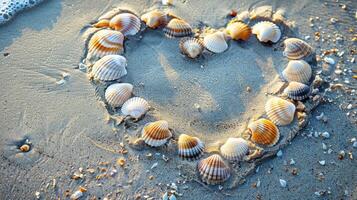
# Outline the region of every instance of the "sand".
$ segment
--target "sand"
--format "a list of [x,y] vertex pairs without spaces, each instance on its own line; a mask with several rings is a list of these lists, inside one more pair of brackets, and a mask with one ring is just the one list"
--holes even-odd
[[[105,122],[106,110],[97,100],[94,89],[83,72],[75,69],[83,56],[84,40],[82,28],[105,12],[117,6],[127,8],[140,15],[150,8],[160,6],[156,1],[57,1],[49,0],[15,17],[11,22],[0,27],[0,51],[9,55],[0,57],[1,71],[2,114],[0,119],[1,162],[0,199],[34,198],[37,190],[43,199],[63,198],[66,190],[72,192],[84,185],[88,190],[84,198],[108,196],[112,199],[131,199],[140,194],[143,199],[145,195],[158,199],[168,190],[166,184],[177,183],[179,193],[184,194],[178,199],[253,199],[260,195],[265,199],[305,199],[322,198],[313,193],[321,190],[332,191],[323,197],[327,199],[356,199],[356,176],[351,175],[357,172],[356,160],[337,160],[337,151],[342,150],[356,152],[348,141],[357,135],[356,126],[337,106],[352,100],[344,94],[332,104],[321,105],[313,116],[324,112],[329,120],[327,124],[312,118],[304,133],[329,131],[331,139],[298,136],[283,152],[283,156],[263,163],[258,172],[247,178],[247,182],[234,190],[224,190],[229,196],[222,194],[216,186],[208,190],[195,182],[182,183],[183,178],[179,176],[180,168],[191,167],[192,163],[180,161],[173,152],[173,147],[137,151],[130,149],[124,139],[125,135],[135,137],[143,124],[155,118],[166,119],[177,133],[188,133],[200,137],[208,144],[218,140],[223,141],[228,137],[241,135],[249,119],[264,112],[263,107],[268,96],[264,94],[271,83],[287,63],[276,44],[277,52],[270,46],[261,46],[253,36],[247,43],[231,43],[229,50],[223,54],[209,55],[197,61],[188,60],[178,53],[178,40],[166,39],[161,31],[146,31],[141,40],[131,39],[126,44],[126,56],[128,60],[128,75],[124,81],[133,83],[135,94],[148,100],[155,110],[150,112],[146,118],[139,122],[139,128],[126,130],[121,127],[113,129],[112,125]],[[357,4],[350,1],[340,3],[348,4],[348,11],[344,11],[335,3],[326,1],[326,5],[311,1],[289,1],[239,2],[214,0],[209,2],[198,0],[194,1],[178,1],[168,9],[185,19],[194,26],[205,24],[215,28],[222,27],[227,21],[226,15],[232,7],[241,10],[265,4],[288,9],[288,18],[295,21],[297,28],[291,33],[298,37],[313,36],[315,30],[309,27],[309,16],[320,16],[325,31],[339,31],[344,35],[355,22],[353,16]],[[83,181],[69,178],[80,168],[105,168],[110,171],[115,167],[119,173],[112,177],[96,180],[97,170],[95,174],[86,173]],[[29,154],[17,153],[15,143],[28,137],[34,146]],[[125,156],[128,165],[125,169],[115,166],[115,160]],[[129,154],[114,153],[107,150],[118,150],[120,141],[124,143]],[[338,26],[328,25],[330,16],[335,16],[341,20]],[[332,48],[328,44],[311,41],[315,48]],[[321,146],[322,141],[334,150],[330,155]],[[284,179],[289,183],[287,188],[280,188],[279,179]],[[293,177],[289,171],[293,167],[298,168],[299,174]],[[284,166],[291,159],[295,159],[295,166]],[[259,179],[262,185],[257,188],[250,187]],[[320,181],[316,178],[321,171],[326,178]],[[68,73],[69,77],[61,84],[63,73]],[[161,158],[163,153],[170,159],[167,163]],[[320,166],[318,160],[326,160],[326,166]],[[56,178],[56,187],[46,186],[52,182]],[[331,100],[338,94],[328,93]],[[100,165],[100,162],[109,162],[108,166]],[[155,169],[150,169],[154,163],[159,163]],[[253,90],[249,93],[245,90],[248,86]],[[153,154],[152,158],[145,157],[149,153]],[[201,112],[195,107],[200,104]],[[149,181],[151,174],[155,178]]]

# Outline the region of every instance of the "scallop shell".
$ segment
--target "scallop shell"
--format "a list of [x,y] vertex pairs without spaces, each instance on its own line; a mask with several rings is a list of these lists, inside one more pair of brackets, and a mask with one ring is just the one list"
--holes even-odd
[[179,45],[181,52],[191,58],[195,58],[199,56],[202,52],[204,48],[203,45],[202,41],[198,39],[194,38],[182,38],[180,41]]
[[267,21],[261,21],[263,22],[259,22],[253,26],[252,31],[253,34],[257,35],[258,40],[261,42],[267,42],[272,41],[270,42],[276,43],[281,37],[281,32],[279,27],[275,24],[271,22]]
[[178,142],[178,153],[181,158],[191,160],[198,159],[202,154],[203,156],[204,148],[204,144],[199,138],[190,136],[185,134],[181,134],[179,137]]
[[129,83],[114,83],[107,88],[105,92],[105,98],[109,105],[110,105],[113,107],[118,107],[122,106],[125,102],[126,101],[131,97],[133,89],[133,85]]
[[289,59],[294,60],[302,59],[305,57],[309,56],[313,51],[312,47],[309,44],[302,40],[297,38],[289,38],[283,41],[284,45],[285,48],[283,54],[285,56]]
[[90,75],[94,80],[109,81],[115,80],[119,79],[127,74],[127,72],[126,68],[127,62],[126,58],[120,55],[109,55],[105,56],[99,60],[94,64],[90,73]]
[[279,131],[277,127],[272,121],[265,119],[260,119],[258,120],[253,122],[248,125],[248,129],[251,135],[251,139],[254,143],[262,145],[271,146],[275,145],[278,142],[280,135]]
[[312,74],[312,70],[310,65],[306,62],[303,60],[290,60],[286,68],[283,70],[282,75],[285,80],[289,82],[294,81],[307,84],[311,78]]
[[125,35],[126,36],[130,35],[134,35],[139,32],[141,24],[141,22],[139,18],[135,15],[131,13],[120,13],[112,18],[109,23],[109,26],[113,29],[119,31]]
[[170,38],[183,37],[189,36],[193,34],[193,31],[190,25],[185,21],[181,19],[173,18],[175,19],[170,20],[170,21],[163,30],[166,36]]
[[153,29],[155,29],[161,26],[166,24],[168,20],[168,18],[167,14],[161,11],[157,10],[153,10],[141,16],[141,20],[144,21],[147,26]]
[[164,145],[172,136],[172,134],[169,129],[168,122],[164,120],[161,120],[149,123],[148,123],[143,127],[142,132],[142,138],[144,139],[145,143],[149,145],[149,146],[156,147]]
[[244,41],[248,40],[252,32],[251,28],[246,24],[241,22],[231,22],[233,23],[229,23],[226,29],[227,33],[232,39],[237,40],[244,40]]
[[229,160],[242,160],[244,156],[248,153],[249,149],[248,142],[245,140],[241,138],[228,138],[226,142],[220,147],[220,151],[222,156]]
[[205,48],[214,53],[221,53],[228,49],[228,45],[226,41],[225,34],[222,32],[215,32],[204,37],[203,42]]
[[224,161],[220,155],[216,154],[215,154],[199,161],[197,167],[200,175],[203,182],[213,185],[222,183],[229,179],[231,175],[231,171],[229,167]]
[[124,37],[122,33],[117,31],[109,30],[101,30],[93,34],[88,43],[88,48],[87,59],[90,60],[96,60],[108,55],[120,54],[123,53],[124,48],[123,47]]
[[145,115],[147,111],[148,111],[150,107],[148,103],[145,99],[138,97],[133,97],[129,99],[122,105],[121,111],[124,115],[134,117],[132,118],[138,119]]
[[265,110],[267,114],[269,119],[277,125],[281,125],[282,126],[290,124],[293,121],[294,117],[295,110],[296,108],[294,104],[286,100],[276,97],[272,97],[274,98],[269,99],[266,104],[265,106]]
[[284,93],[291,99],[296,100],[303,100],[307,98],[309,96],[310,92],[310,88],[309,86],[302,83],[297,82],[293,81],[294,82],[290,82],[288,86],[284,89]]

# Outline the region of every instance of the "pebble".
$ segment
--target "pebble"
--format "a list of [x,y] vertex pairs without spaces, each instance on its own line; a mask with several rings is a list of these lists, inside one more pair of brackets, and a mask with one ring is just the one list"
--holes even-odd
[[295,165],[297,163],[293,160],[295,159],[290,159],[290,165]]
[[327,145],[324,143],[322,143],[322,146],[323,150],[327,150]]
[[353,142],[352,146],[355,148],[357,148],[357,141]]
[[324,61],[329,64],[332,65],[336,64],[335,63],[335,60],[333,58],[329,57],[324,57]]
[[346,107],[348,110],[352,109],[352,104],[350,104]]
[[40,199],[40,192],[36,191],[35,193],[36,199]]
[[165,5],[172,5],[173,4],[173,0],[162,0],[162,4]]
[[287,186],[287,182],[285,180],[281,179],[279,179],[279,180],[281,187],[285,188]]
[[151,167],[151,169],[153,169],[157,167],[158,165],[157,161],[156,163],[154,163]]
[[330,138],[330,134],[327,132],[323,132],[321,135],[322,137],[328,139],[326,138]]
[[319,160],[319,164],[323,166],[325,166],[326,162],[325,160],[321,160],[320,162]]
[[277,157],[281,157],[283,154],[282,150],[279,150],[276,155]]
[[339,21],[337,20],[339,19],[334,18],[330,18],[330,22],[333,24]]

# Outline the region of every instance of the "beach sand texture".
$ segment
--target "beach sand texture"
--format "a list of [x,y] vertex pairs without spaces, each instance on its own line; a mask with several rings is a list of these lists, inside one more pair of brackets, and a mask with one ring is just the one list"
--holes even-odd
[[[179,160],[170,147],[137,151],[130,149],[123,136],[135,137],[139,129],[114,128],[105,122],[106,110],[97,100],[94,90],[85,73],[75,69],[83,56],[84,43],[83,28],[97,17],[115,7],[127,8],[140,15],[149,9],[159,5],[158,1],[89,1],[60,1],[48,0],[36,7],[19,14],[10,22],[0,27],[0,51],[10,55],[0,57],[1,90],[0,142],[1,148],[0,199],[35,198],[35,192],[39,191],[43,199],[63,198],[66,190],[75,191],[81,184],[88,188],[84,198],[103,197],[112,192],[111,199],[134,199],[135,195],[148,196],[158,199],[168,190],[166,184],[182,180],[179,169],[188,164]],[[231,42],[229,50],[221,54],[214,55],[195,61],[185,58],[179,53],[178,40],[165,38],[162,31],[146,31],[140,40],[134,38],[127,41],[125,57],[128,61],[128,74],[123,81],[133,83],[135,95],[145,98],[155,108],[148,117],[139,122],[139,127],[155,118],[167,120],[175,132],[196,135],[208,144],[217,141],[223,141],[230,136],[239,136],[245,128],[249,120],[264,113],[264,103],[270,97],[265,95],[274,80],[287,64],[279,45],[263,46],[253,36],[246,42]],[[225,191],[236,198],[255,199],[259,194],[265,199],[307,199],[318,198],[313,192],[330,188],[329,199],[344,198],[348,199],[356,190],[357,176],[350,175],[357,172],[357,162],[352,160],[320,167],[318,160],[333,160],[337,155],[326,157],[321,148],[321,141],[298,137],[284,151],[284,156],[264,163],[259,172],[249,177],[246,183],[235,190]],[[226,16],[232,8],[244,10],[261,5],[271,5],[275,8],[286,8],[289,19],[296,22],[296,27],[290,35],[302,38],[307,35],[313,35],[314,31],[309,26],[309,16],[336,16],[344,23],[339,27],[325,27],[331,30],[335,28],[342,32],[356,24],[354,16],[357,2],[345,1],[351,12],[337,12],[333,2],[327,1],[326,5],[318,1],[254,1],[202,0],[190,1],[174,1],[174,6],[164,8],[188,21],[194,27],[204,24],[214,28],[224,27],[228,20]],[[337,107],[323,105],[320,109],[336,121],[325,125],[313,118],[308,128],[317,131],[327,130],[335,134],[330,142],[335,151],[346,147],[346,141],[357,134],[356,128]],[[194,182],[179,184],[179,192],[185,195],[178,199],[233,199],[219,192],[218,187],[211,187],[215,194]],[[118,173],[113,177],[97,180],[94,174],[87,173],[83,181],[71,180],[71,176],[79,168],[106,168],[111,171],[119,157],[125,157],[128,166],[124,169],[116,166]],[[30,154],[15,152],[16,142],[28,138],[34,144]],[[299,176],[291,176],[282,163],[291,158],[296,159]],[[111,150],[118,150],[122,141],[129,154],[114,153],[99,147],[104,146]],[[288,181],[288,188],[280,188],[279,177]],[[321,182],[315,178],[322,171],[327,178]],[[262,186],[256,189],[250,186],[259,179]],[[57,182],[55,188],[46,187],[54,178]],[[168,163],[163,161],[162,154],[170,158]],[[108,166],[97,164],[104,161],[109,162]],[[159,163],[155,169],[150,169],[154,163]],[[145,156],[149,153],[154,155],[149,159]],[[246,92],[248,86],[253,92]],[[343,196],[346,189],[349,196]],[[281,130],[286,131],[290,127],[286,127]],[[272,173],[266,173],[273,168]]]

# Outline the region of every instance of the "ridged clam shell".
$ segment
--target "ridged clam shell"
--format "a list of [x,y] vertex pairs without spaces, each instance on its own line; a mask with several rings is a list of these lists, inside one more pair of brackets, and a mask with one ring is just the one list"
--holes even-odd
[[136,119],[138,119],[145,115],[148,110],[149,110],[149,106],[148,102],[144,99],[139,97],[133,97],[129,99],[122,105],[121,112],[126,116],[130,116]]
[[141,18],[142,22],[143,20],[147,26],[153,29],[155,29],[163,25],[167,24],[168,18],[167,14],[161,11],[157,10],[152,10],[154,11],[151,11],[142,15]]
[[310,92],[310,88],[309,86],[302,83],[296,82],[295,83],[294,81],[289,83],[288,88],[287,86],[284,90],[284,92],[290,99],[297,100],[303,100],[307,98],[309,96]]
[[121,106],[131,97],[133,89],[133,85],[129,83],[114,83],[107,88],[105,92],[105,98],[109,105],[110,105],[113,107],[119,107]]
[[285,80],[289,82],[295,81],[298,82],[307,84],[311,78],[312,74],[312,70],[310,65],[308,63],[303,60],[290,60],[286,68],[283,70],[282,75]]
[[141,22],[139,18],[135,15],[131,13],[120,13],[112,18],[109,23],[109,26],[113,29],[119,31],[124,35],[126,36],[129,35],[134,35],[139,32],[141,24]]
[[233,23],[229,23],[226,29],[227,33],[232,39],[237,40],[244,40],[244,41],[248,40],[252,32],[251,28],[246,24],[241,22],[231,22]]
[[285,40],[284,41],[284,50],[283,55],[287,57],[288,59],[295,60],[301,59],[310,55],[313,51],[313,49],[309,44],[302,40],[297,38],[289,38]]
[[87,59],[92,60],[96,60],[101,58],[107,55],[122,54],[124,49],[123,46],[124,37],[122,33],[117,31],[109,30],[101,30],[93,34],[88,43],[88,50]]
[[170,38],[182,37],[186,37],[192,35],[193,33],[192,27],[185,21],[181,19],[173,18],[175,19],[170,20],[170,21],[163,30],[166,36]]
[[231,171],[229,167],[224,161],[220,155],[216,154],[215,154],[199,161],[197,167],[200,175],[203,182],[213,185],[222,183],[229,179],[230,175],[231,175]]
[[253,122],[248,125],[248,129],[251,135],[251,141],[252,141],[257,144],[269,146],[273,146],[274,145],[278,142],[280,135],[279,131],[277,127],[272,121],[265,119],[260,119],[258,120]]
[[149,123],[148,123],[143,127],[142,132],[142,138],[144,139],[145,143],[149,145],[149,146],[156,147],[164,145],[172,136],[172,134],[169,129],[168,122],[164,120],[161,120]]
[[222,156],[229,160],[242,160],[243,158],[248,152],[249,151],[248,142],[242,138],[228,138],[226,142],[220,147],[220,152]]
[[181,158],[191,160],[197,159],[203,154],[204,150],[204,144],[199,138],[190,136],[185,134],[181,134],[179,137],[178,142],[178,153]]
[[271,22],[267,21],[261,21],[263,22],[259,22],[252,27],[252,33],[255,34],[260,42],[267,42],[272,41],[270,42],[276,43],[281,37],[281,32],[279,27],[275,24]]
[[194,38],[183,38],[180,40],[179,47],[182,53],[186,55],[191,58],[195,58],[199,56],[202,52],[204,48],[201,40]]
[[115,80],[119,79],[127,74],[126,66],[127,64],[126,58],[122,56],[118,55],[109,55],[105,56],[99,60],[94,64],[90,73],[90,75],[94,80],[109,81]]
[[222,32],[215,32],[204,37],[203,42],[205,48],[214,53],[221,53],[228,49],[228,45],[226,41],[225,34]]
[[265,106],[265,110],[268,116],[268,117],[274,124],[283,126],[289,124],[293,121],[294,117],[295,110],[296,108],[294,104],[286,100],[277,97],[273,97],[266,102]]

